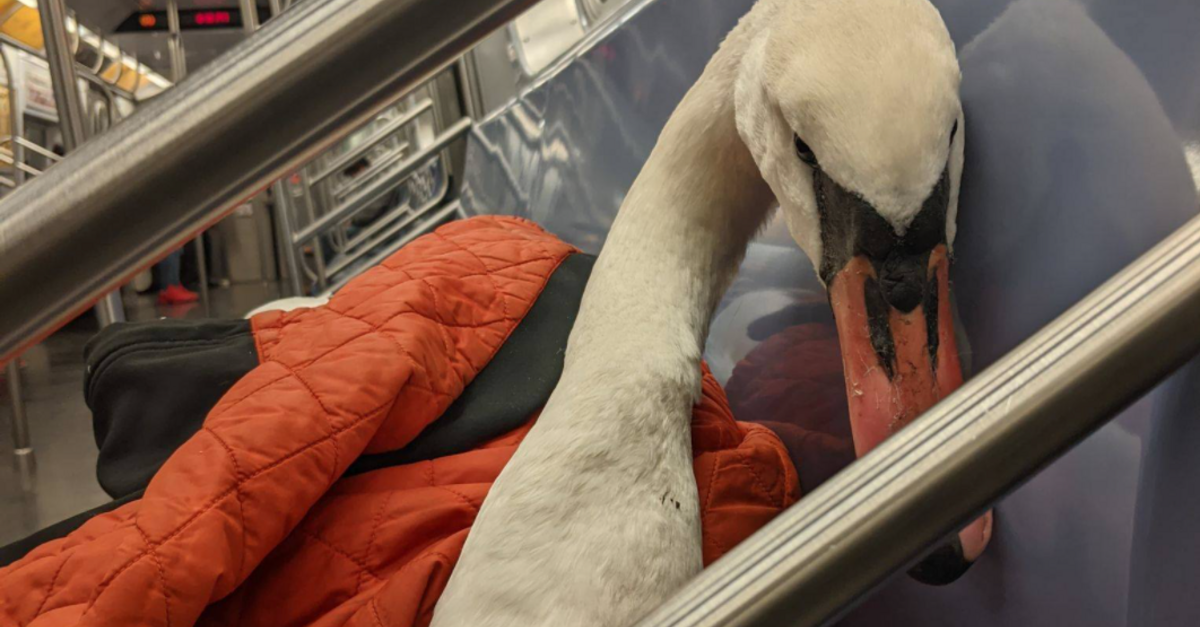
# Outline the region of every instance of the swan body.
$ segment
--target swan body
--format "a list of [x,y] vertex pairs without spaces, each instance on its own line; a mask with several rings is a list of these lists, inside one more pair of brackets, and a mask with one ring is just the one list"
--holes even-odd
[[562,377],[537,422],[489,492],[434,614],[435,627],[626,626],[650,611],[701,570],[701,528],[690,438],[691,408],[700,396],[700,358],[712,313],[736,271],[749,242],[778,200],[793,237],[818,268],[828,264],[830,235],[823,232],[816,168],[797,158],[798,136],[820,157],[822,172],[874,208],[901,238],[943,176],[949,176],[949,208],[943,236],[952,241],[964,133],[951,137],[961,114],[955,49],[936,9],[925,0],[760,0],[732,31],[666,125],[653,152],[626,197],[591,276],[568,345]]

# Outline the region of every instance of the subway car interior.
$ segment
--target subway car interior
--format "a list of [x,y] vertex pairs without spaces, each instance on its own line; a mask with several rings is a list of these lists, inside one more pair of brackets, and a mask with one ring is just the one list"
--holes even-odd
[[697,626],[1191,627],[1200,619],[1200,165],[1200,4],[1190,0],[84,0],[0,0],[0,627],[83,625]]

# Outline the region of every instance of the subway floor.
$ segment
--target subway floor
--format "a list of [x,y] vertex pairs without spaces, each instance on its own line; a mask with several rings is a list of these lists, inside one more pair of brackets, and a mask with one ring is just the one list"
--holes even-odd
[[[83,347],[96,331],[95,319],[88,313],[22,355],[21,378],[37,469],[26,483],[17,469],[12,440],[12,406],[7,384],[0,385],[0,546],[19,540],[40,529],[111,500],[100,488],[95,475],[95,465],[98,453],[92,429],[91,415],[83,400]],[[211,289],[208,312],[201,303],[178,306],[160,306],[153,295],[141,295],[126,299],[125,306],[129,319],[140,321],[162,318],[240,317],[255,307],[280,297],[280,287],[273,283],[247,283]]]

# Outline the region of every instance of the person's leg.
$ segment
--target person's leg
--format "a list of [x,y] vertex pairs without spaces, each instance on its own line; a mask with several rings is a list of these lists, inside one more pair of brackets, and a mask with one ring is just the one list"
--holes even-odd
[[173,252],[160,262],[160,280],[164,289],[171,286],[177,285],[181,285],[181,260],[183,251],[180,249]]
[[160,280],[162,284],[158,299],[160,304],[175,304],[193,302],[198,299],[198,295],[184,288],[181,281],[181,263],[183,250],[181,249],[173,252],[159,263]]

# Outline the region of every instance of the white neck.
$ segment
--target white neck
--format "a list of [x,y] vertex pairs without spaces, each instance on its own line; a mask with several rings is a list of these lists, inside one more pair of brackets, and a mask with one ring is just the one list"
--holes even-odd
[[543,412],[489,492],[435,613],[434,626],[525,627],[627,625],[665,600],[702,568],[699,500],[692,465],[690,418],[700,391],[700,357],[712,312],[736,270],[748,243],[764,219],[772,197],[736,129],[732,87],[740,57],[728,40],[672,116],[622,207],[590,279],[568,346],[564,373]]
[[711,315],[737,270],[750,239],[762,225],[773,197],[737,131],[734,113],[733,83],[740,59],[736,30],[673,114],[619,211],[589,282],[568,348],[564,379],[578,369],[588,376],[597,368],[619,364],[630,377],[643,368],[655,375],[699,372],[699,362]]

